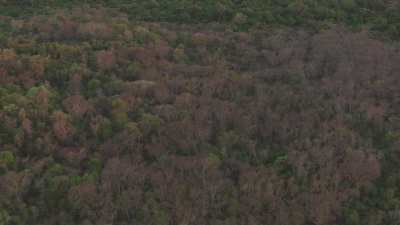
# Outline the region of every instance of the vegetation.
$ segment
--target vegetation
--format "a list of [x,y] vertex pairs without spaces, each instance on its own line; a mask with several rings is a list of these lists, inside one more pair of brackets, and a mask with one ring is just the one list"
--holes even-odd
[[[358,0],[214,1],[90,1],[0,0],[0,140],[0,225],[144,224],[155,225],[181,224],[362,225],[397,225],[400,220],[400,95],[400,49],[397,42],[399,28],[398,5],[396,1]],[[383,36],[393,38],[390,43],[371,35],[372,31],[380,31]]]
[[150,1],[142,0],[133,1],[123,0],[86,0],[82,1],[72,0],[2,0],[4,7],[0,10],[0,14],[18,17],[29,15],[41,14],[45,12],[49,13],[56,8],[71,8],[80,4],[88,6],[100,6],[111,7],[125,13],[132,19],[142,21],[186,23],[209,23],[214,22],[228,24],[239,30],[245,30],[255,26],[301,26],[314,29],[320,29],[331,23],[343,23],[355,28],[365,27],[388,34],[392,38],[398,38],[400,34],[400,18],[398,2],[393,0],[245,0],[204,0],[200,1],[192,0],[154,0]]

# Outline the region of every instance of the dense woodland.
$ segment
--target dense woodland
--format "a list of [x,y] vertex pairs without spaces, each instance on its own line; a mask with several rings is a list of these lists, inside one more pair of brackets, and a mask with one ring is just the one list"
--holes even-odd
[[372,31],[384,32],[388,37],[399,39],[400,35],[400,15],[399,10],[400,4],[399,0],[200,0],[84,0],[0,0],[0,14],[17,17],[25,17],[33,15],[49,13],[55,9],[72,8],[83,4],[87,6],[100,6],[117,9],[126,14],[131,20],[153,22],[172,22],[181,24],[218,23],[229,24],[236,30],[247,30],[252,27],[277,26],[301,26],[316,30],[333,23],[339,23],[348,25],[353,28],[368,27]]
[[399,225],[400,218],[400,47],[397,41],[400,33],[400,6],[397,1],[379,0],[258,0],[180,1],[176,0],[130,1],[119,0],[97,1],[0,0],[0,225],[326,225]]

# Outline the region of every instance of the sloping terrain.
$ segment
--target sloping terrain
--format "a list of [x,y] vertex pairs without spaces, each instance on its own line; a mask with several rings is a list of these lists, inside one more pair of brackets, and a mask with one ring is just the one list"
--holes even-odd
[[400,177],[399,173],[400,153],[400,50],[397,43],[373,39],[367,29],[352,31],[340,25],[330,25],[316,32],[301,27],[281,28],[250,27],[244,32],[224,23],[184,24],[133,20],[121,11],[98,8],[77,8],[57,11],[48,15],[32,15],[25,18],[1,16],[0,56],[0,225],[17,224],[94,224],[194,225],[198,224],[295,225],[396,225],[400,220]]

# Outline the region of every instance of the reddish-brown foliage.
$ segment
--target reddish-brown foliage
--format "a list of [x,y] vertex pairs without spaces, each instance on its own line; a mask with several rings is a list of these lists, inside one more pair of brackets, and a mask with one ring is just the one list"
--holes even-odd
[[116,66],[116,60],[115,56],[114,51],[110,50],[106,51],[107,50],[104,50],[97,53],[96,56],[97,65],[100,70],[109,70]]
[[73,132],[73,128],[68,119],[66,114],[60,111],[56,111],[58,112],[54,112],[52,116],[53,120],[53,131],[56,137],[61,141],[66,141],[67,139],[72,137]]
[[67,98],[63,101],[63,105],[67,112],[78,118],[82,116],[92,108],[92,107],[88,101],[83,97],[79,95],[74,95]]

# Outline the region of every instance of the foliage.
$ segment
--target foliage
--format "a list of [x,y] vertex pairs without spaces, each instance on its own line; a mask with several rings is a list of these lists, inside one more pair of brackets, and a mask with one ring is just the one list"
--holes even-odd
[[[368,26],[373,30],[383,31],[394,38],[398,37],[400,22],[398,11],[399,6],[395,1],[377,0],[343,0],[339,1],[333,0],[293,0],[279,1],[273,0],[269,1],[259,0],[242,1],[230,0],[210,1],[212,0],[200,1],[189,0],[185,1],[174,0],[134,1],[117,0],[111,1],[99,1],[87,0],[83,2],[87,7],[97,5],[114,8],[121,12],[128,13],[131,19],[142,21],[189,23],[193,24],[217,22],[228,24],[237,29],[247,29],[251,27],[263,25],[281,25],[288,26],[299,25],[311,28],[321,28],[325,24],[333,22],[346,24],[352,27]],[[28,14],[28,15],[46,12],[50,12],[55,8],[73,7],[74,5],[83,3],[75,0],[64,0],[50,1],[46,0],[28,1],[15,1],[5,0],[0,15],[5,15],[17,17]]]
[[[353,27],[367,27],[395,35],[399,20],[396,2],[371,0],[315,1],[311,0],[191,1],[121,1],[85,1],[85,6],[73,8],[78,1],[14,1],[2,0],[0,14],[14,17],[0,16],[0,216],[0,224],[246,224],[325,224],[329,225],[398,224],[400,203],[399,149],[400,145],[399,70],[399,43],[373,39],[367,29],[356,31],[334,23],[344,23]],[[279,29],[263,25],[284,26]]]
[[16,161],[15,157],[13,153],[9,151],[4,151],[0,153],[0,163],[5,165],[9,167],[14,167],[16,165]]

